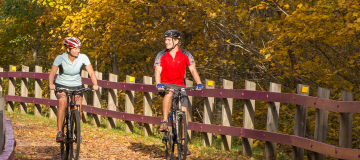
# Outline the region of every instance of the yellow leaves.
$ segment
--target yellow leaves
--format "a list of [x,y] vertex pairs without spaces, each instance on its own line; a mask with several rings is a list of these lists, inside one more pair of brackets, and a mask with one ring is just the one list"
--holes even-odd
[[49,5],[50,7],[54,7],[54,2],[50,2]]
[[271,54],[266,54],[265,57],[265,59],[269,59],[271,56]]
[[356,22],[359,23],[360,23],[360,18],[357,18]]
[[289,9],[291,7],[287,4],[285,5],[284,6],[285,9]]
[[231,60],[227,63],[230,65],[234,65],[235,63],[235,62]]
[[303,6],[303,4],[301,3],[297,5],[298,8],[302,8]]
[[264,48],[260,50],[260,53],[263,55],[265,55],[266,51],[266,49]]
[[253,146],[254,148],[258,146],[260,141],[258,140],[254,140]]
[[216,13],[210,13],[209,17],[212,19],[216,18],[217,17]]

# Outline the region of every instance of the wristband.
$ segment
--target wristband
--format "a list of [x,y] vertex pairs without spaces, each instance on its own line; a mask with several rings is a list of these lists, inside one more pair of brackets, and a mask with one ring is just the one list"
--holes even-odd
[[203,90],[203,85],[201,84],[197,84],[196,88],[201,90],[202,88]]
[[164,88],[163,84],[157,84],[156,87],[157,89]]

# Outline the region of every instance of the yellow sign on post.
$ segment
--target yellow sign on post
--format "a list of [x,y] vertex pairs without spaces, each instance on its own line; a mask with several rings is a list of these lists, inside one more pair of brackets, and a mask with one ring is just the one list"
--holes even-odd
[[305,93],[309,92],[308,91],[308,87],[303,86],[302,88],[302,92]]
[[134,77],[129,77],[129,82],[134,82]]
[[13,65],[12,70],[15,71],[16,69],[15,65],[14,67]]
[[213,86],[213,81],[208,81],[208,86],[211,86],[209,87]]

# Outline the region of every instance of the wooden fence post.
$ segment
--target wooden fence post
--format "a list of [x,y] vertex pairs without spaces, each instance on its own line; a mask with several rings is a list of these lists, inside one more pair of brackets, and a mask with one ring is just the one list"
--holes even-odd
[[[88,97],[86,92],[84,92],[83,95],[82,105],[87,105],[88,103]],[[81,77],[84,78],[88,78],[89,76],[87,71],[86,70],[82,70],[81,73]],[[87,112],[83,112],[82,115],[82,120],[85,124],[87,120]],[[88,88],[88,85],[86,84],[82,84],[83,89],[84,88]]]
[[5,135],[4,137],[5,131],[5,113],[4,115],[5,111],[5,103],[4,96],[3,98],[1,94],[0,96],[0,125],[1,123],[0,130],[0,155],[1,155],[3,150],[2,147],[4,145],[5,141]]
[[[244,107],[243,124],[244,128],[253,129],[254,129],[254,124],[255,106],[255,100],[244,100],[245,104],[244,103]],[[242,145],[243,151],[242,149],[243,155],[244,156],[252,156],[253,140],[254,139],[246,138],[242,138]],[[255,91],[256,89],[256,83],[249,81],[246,80],[245,83],[245,89],[247,90],[251,90]]]
[[[304,106],[296,105],[295,115],[294,130],[294,135],[301,137],[305,137],[306,131],[306,124],[307,110],[307,106]],[[292,146],[292,160],[303,160],[304,158],[304,149],[302,148]],[[307,96],[309,95],[309,86],[301,84],[298,84],[297,87],[297,94]]]
[[[213,111],[214,107],[215,99],[214,97],[205,97],[204,102],[203,122],[206,124],[212,124],[213,120]],[[211,146],[212,144],[212,133],[208,133],[204,132],[203,135],[203,146]],[[208,89],[214,89],[215,87],[215,82],[211,80],[206,79],[205,82],[205,88]]]
[[[42,91],[43,87],[42,80],[40,79],[35,79],[35,98],[42,98]],[[41,105],[39,104],[35,104],[34,107],[34,115],[39,116],[41,116]],[[35,72],[40,73],[42,73],[42,67],[40,66],[35,66]]]
[[[193,111],[192,105],[193,103],[193,96],[188,96],[189,101],[188,112],[188,121],[191,122],[193,121],[193,113],[192,115]],[[186,82],[186,87],[193,87],[193,81],[186,79],[185,84]],[[192,136],[192,131],[190,130],[188,130],[188,140],[191,140]]]
[[[320,142],[326,143],[327,128],[328,122],[328,110],[316,109],[315,129],[314,134],[314,139]],[[325,99],[329,99],[330,95],[330,90],[323,88],[319,87],[318,90],[318,97],[321,98]],[[324,160],[325,158],[325,154],[315,153],[315,159],[318,160]]]
[[[233,98],[224,98],[222,101],[222,125],[225,126],[231,126],[232,122],[233,104]],[[231,136],[227,135],[221,135],[221,140],[222,138],[221,145],[221,149],[223,150],[227,150],[227,151],[231,150]],[[223,79],[223,88],[226,89],[233,89],[233,82],[228,80]]]
[[[100,86],[98,91],[94,91],[93,96],[94,96],[93,100],[94,106],[95,107],[101,108],[101,94],[102,86],[101,88]],[[93,121],[97,127],[100,127],[101,123],[101,116],[99,115],[93,114],[94,121],[93,119]],[[97,71],[95,71],[95,74],[98,80],[102,80],[102,73]]]
[[[9,77],[8,81],[9,79],[8,95],[15,96],[15,92],[16,78],[10,77]],[[7,111],[10,112],[14,112],[14,103],[16,102],[8,101],[7,107]],[[17,70],[16,66],[10,65],[9,66],[9,72],[16,72],[16,68]]]
[[[150,92],[144,92],[143,101],[143,114],[147,116],[153,116],[151,108],[152,106],[152,93]],[[149,136],[153,134],[153,126],[152,124],[144,123],[144,134],[145,136]],[[143,79],[143,83],[146,84],[150,84],[150,86],[153,82],[153,81],[152,77],[146,76],[144,76]]]
[[[21,96],[24,97],[28,97],[28,78],[22,78],[21,81]],[[21,103],[20,108],[20,113],[23,114],[27,114],[27,103],[25,103],[21,102],[20,105]],[[23,64],[22,68],[22,72],[29,72],[29,68],[28,66],[24,66]]]
[[[267,121],[266,131],[272,132],[276,132],[278,131],[279,115],[280,102],[269,102],[268,106],[268,110]],[[267,141],[265,144],[265,159],[274,160],[276,159],[276,143]],[[281,85],[279,84],[274,83],[270,83],[270,87],[269,91],[272,92],[276,92],[280,93],[281,91]]]
[[[50,106],[50,112],[49,110],[50,114],[49,112],[49,118],[55,118],[53,119],[57,118],[57,110],[58,106]],[[55,92],[54,90],[50,90],[50,99],[55,100],[57,100],[55,93]],[[59,68],[57,72],[56,74],[59,74]]]
[[[0,95],[3,95],[3,78],[0,78]],[[0,72],[4,72],[3,68],[0,67]]]
[[[117,97],[117,89],[109,89],[108,96],[108,109],[111,110],[116,111]],[[116,124],[116,119],[109,117],[108,116],[107,127],[108,128],[115,128]],[[110,73],[109,74],[109,81],[113,82],[117,82],[118,80],[118,76],[114,74]]]
[[[353,113],[340,113],[340,124],[339,147],[350,148],[352,148],[352,123]],[[343,91],[341,93],[341,100],[344,101],[353,101],[353,94],[349,92]]]
[[[125,112],[128,113],[134,113],[134,101],[135,91],[126,91],[125,102]],[[130,121],[124,121],[126,122],[125,129],[126,133],[128,133],[133,132],[133,128],[134,122]],[[126,76],[126,83],[135,83],[135,77],[134,77],[127,75]]]

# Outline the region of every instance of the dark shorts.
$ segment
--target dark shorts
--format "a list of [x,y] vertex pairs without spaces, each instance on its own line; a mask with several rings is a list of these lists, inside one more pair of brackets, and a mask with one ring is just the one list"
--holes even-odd
[[[83,87],[81,86],[69,87],[55,83],[54,84],[56,88],[59,87],[71,89],[80,89]],[[82,98],[83,94],[82,92],[74,94],[76,95],[80,95]],[[59,92],[55,90],[55,95]]]
[[[184,91],[180,93],[182,93],[182,97],[180,98],[180,102],[182,106],[188,108],[189,106],[189,99],[186,93],[186,91]],[[183,86],[176,85],[167,83],[163,83],[164,85],[164,87],[178,89],[183,88]],[[174,101],[179,101],[178,98],[179,97],[173,97],[173,101],[176,100]],[[178,95],[176,94],[180,92],[181,91],[176,91],[172,94],[174,95]]]

